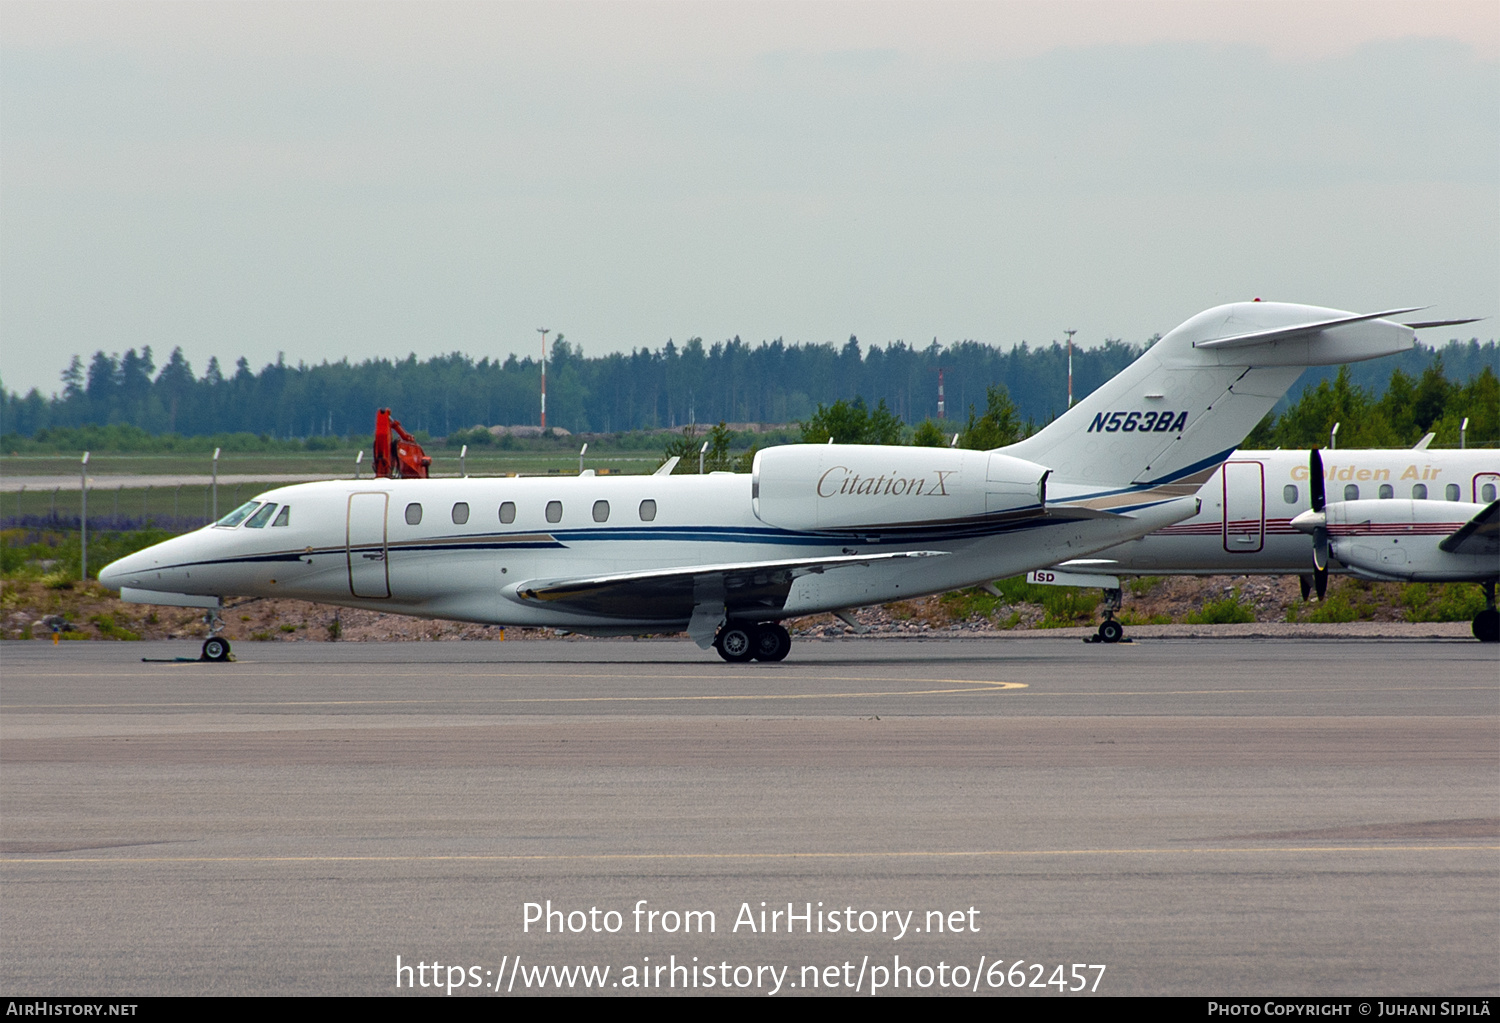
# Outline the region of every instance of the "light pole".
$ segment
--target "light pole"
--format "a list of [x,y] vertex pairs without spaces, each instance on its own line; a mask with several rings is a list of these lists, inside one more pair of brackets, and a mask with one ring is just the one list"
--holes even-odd
[[217,522],[219,517],[217,511],[218,506],[217,499],[217,475],[218,463],[221,449],[216,446],[213,456],[213,482],[212,513],[211,522]]
[[1336,450],[1336,438],[1340,428],[1341,422],[1336,422],[1332,428],[1330,436],[1330,450]]
[[467,478],[466,465],[467,444],[463,444],[461,448],[460,456],[461,474],[462,477]]
[[709,443],[706,439],[700,448],[699,467],[699,474],[703,474],[704,470],[705,456]]
[[1469,417],[1465,417],[1461,423],[1460,432],[1460,449],[1466,449],[1466,434],[1469,423]]
[[88,577],[87,558],[87,484],[86,469],[91,453],[86,450],[82,457],[80,469],[81,487],[81,580],[86,584]]
[[550,332],[550,328],[536,328],[542,337],[541,381],[540,390],[540,423],[541,429],[544,433],[546,429],[546,363],[547,359],[546,350],[546,335]]
[[581,477],[584,470],[584,456],[588,448],[588,444],[584,443],[581,448],[579,454],[579,473]]
[[1068,360],[1067,369],[1068,373],[1067,386],[1067,405],[1070,409],[1074,403],[1073,392],[1073,336],[1077,333],[1076,328],[1063,331],[1068,336]]
[[357,481],[360,477],[360,467],[362,460],[363,452],[362,448],[357,454],[354,462],[355,468],[355,478]]

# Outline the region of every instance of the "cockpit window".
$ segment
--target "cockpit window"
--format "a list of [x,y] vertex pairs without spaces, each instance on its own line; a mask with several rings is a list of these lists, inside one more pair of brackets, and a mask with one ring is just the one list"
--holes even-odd
[[253,500],[243,504],[216,522],[215,526],[230,528],[237,526],[248,517],[260,506],[260,502]]
[[277,507],[276,503],[265,503],[245,524],[245,528],[263,528],[270,520]]
[[289,505],[283,505],[279,513],[272,523],[272,527],[284,527],[289,525]]

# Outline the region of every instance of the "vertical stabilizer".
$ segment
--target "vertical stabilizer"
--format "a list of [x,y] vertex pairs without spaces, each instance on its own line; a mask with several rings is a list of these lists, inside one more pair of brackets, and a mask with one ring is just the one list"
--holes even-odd
[[1034,436],[1002,449],[1007,454],[1054,468],[1056,481],[1102,486],[1190,484],[1223,461],[1275,405],[1307,367],[1360,361],[1408,350],[1416,343],[1413,328],[1382,318],[1409,310],[1364,314],[1293,304],[1252,302],[1225,305],[1200,313],[1171,331],[1131,365]]

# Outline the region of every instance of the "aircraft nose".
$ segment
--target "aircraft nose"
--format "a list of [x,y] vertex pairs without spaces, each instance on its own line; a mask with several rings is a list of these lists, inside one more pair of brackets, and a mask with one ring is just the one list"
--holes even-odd
[[123,578],[127,573],[122,570],[123,562],[129,559],[122,559],[111,563],[99,571],[97,578],[99,583],[112,590],[119,590],[123,584]]
[[131,576],[148,566],[140,551],[110,563],[99,571],[97,577],[99,583],[110,589],[118,590],[124,585],[131,585]]

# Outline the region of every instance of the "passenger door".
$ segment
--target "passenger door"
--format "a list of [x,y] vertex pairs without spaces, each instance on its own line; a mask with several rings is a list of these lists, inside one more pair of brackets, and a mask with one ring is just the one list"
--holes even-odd
[[356,597],[386,598],[391,595],[389,584],[387,521],[389,495],[383,492],[371,493],[350,494],[348,503],[346,547],[351,595]]
[[1264,470],[1261,463],[1254,461],[1229,461],[1223,465],[1224,516],[1223,525],[1223,547],[1229,553],[1257,553],[1264,547]]

